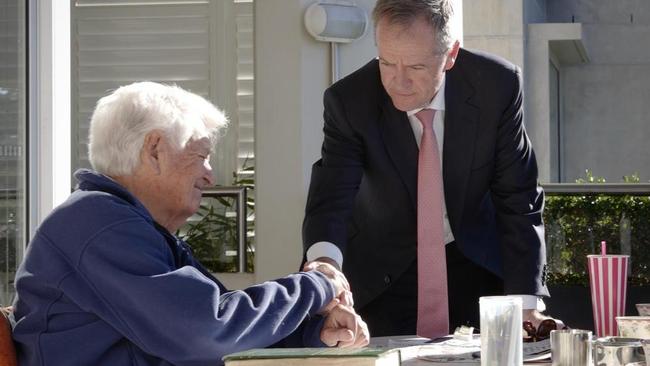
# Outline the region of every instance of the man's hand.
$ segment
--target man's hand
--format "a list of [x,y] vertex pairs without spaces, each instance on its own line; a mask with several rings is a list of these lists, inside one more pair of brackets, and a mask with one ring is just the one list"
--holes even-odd
[[335,346],[343,348],[352,347],[356,348],[366,346],[369,341],[369,332],[366,323],[354,311],[351,307],[343,305],[337,305],[327,315],[320,333],[320,337],[322,342],[331,347]]
[[320,272],[327,276],[331,281],[335,288],[336,299],[332,303],[328,304],[322,312],[327,313],[330,309],[339,304],[346,305],[352,307],[354,304],[352,295],[349,284],[343,273],[338,269],[338,265],[329,258],[319,258],[316,260],[305,264],[302,271],[308,271],[315,270]]
[[540,323],[544,320],[551,319],[555,321],[557,325],[557,330],[564,329],[565,325],[562,320],[553,318],[549,316],[543,314],[537,310],[533,309],[524,309],[522,315],[522,321],[530,321],[535,328],[535,329],[539,328]]

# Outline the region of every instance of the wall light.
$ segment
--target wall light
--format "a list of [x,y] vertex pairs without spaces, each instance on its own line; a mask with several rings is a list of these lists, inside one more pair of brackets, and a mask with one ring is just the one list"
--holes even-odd
[[348,1],[342,0],[331,0],[327,1],[319,1],[309,6],[306,11],[304,16],[305,26],[307,30],[317,41],[330,42],[331,50],[331,82],[333,83],[339,79],[338,50],[338,43],[350,43],[364,36],[368,27],[368,18],[365,10]]
[[305,25],[308,31],[316,40],[329,42],[348,43],[360,38],[364,35],[367,29],[368,20],[365,10],[351,3],[344,3],[324,2],[315,3],[309,6],[305,13]]

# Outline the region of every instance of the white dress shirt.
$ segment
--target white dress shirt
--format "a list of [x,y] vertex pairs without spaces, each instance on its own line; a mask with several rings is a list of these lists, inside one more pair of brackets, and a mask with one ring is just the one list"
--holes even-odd
[[[423,132],[423,128],[421,123],[415,115],[419,111],[427,108],[436,110],[433,121],[433,126],[437,143],[442,167],[444,132],[445,100],[445,91],[446,79],[444,75],[440,88],[433,100],[426,106],[412,110],[407,111],[407,116],[414,134],[419,149]],[[341,268],[343,263],[343,256],[339,248],[332,243],[326,241],[322,241],[313,244],[308,250],[306,254],[308,262],[321,257],[329,257],[338,263]],[[532,295],[512,295],[513,296],[522,296],[522,309],[536,309],[542,311],[545,309],[545,304],[539,297]],[[454,241],[454,237],[449,223],[444,196],[444,186],[443,189],[443,217],[444,243],[447,244]]]

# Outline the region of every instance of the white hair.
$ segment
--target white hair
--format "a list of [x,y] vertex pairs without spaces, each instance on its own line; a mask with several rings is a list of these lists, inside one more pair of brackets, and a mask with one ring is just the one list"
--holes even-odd
[[99,100],[90,121],[89,144],[89,160],[96,171],[103,174],[120,176],[132,174],[139,163],[145,136],[151,131],[160,130],[179,149],[184,148],[189,139],[208,137],[214,144],[220,130],[227,125],[227,119],[223,113],[203,97],[186,91],[179,87],[160,84],[152,82],[137,82],[120,88]]

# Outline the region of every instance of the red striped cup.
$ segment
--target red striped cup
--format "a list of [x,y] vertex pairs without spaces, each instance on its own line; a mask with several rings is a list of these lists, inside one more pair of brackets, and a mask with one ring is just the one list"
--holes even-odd
[[588,255],[588,263],[590,282],[592,305],[594,319],[595,331],[598,337],[611,336],[616,336],[618,333],[615,317],[625,315],[626,290],[627,280],[627,272],[629,257],[628,255]]

